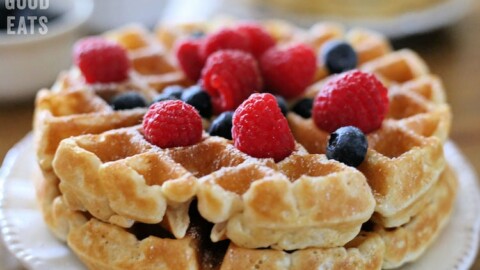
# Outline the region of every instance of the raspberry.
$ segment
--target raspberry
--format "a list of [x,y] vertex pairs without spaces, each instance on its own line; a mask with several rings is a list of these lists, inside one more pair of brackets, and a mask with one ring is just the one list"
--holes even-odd
[[283,48],[274,47],[266,51],[260,58],[260,67],[266,84],[267,90],[281,95],[287,99],[297,97],[301,95],[305,91],[306,87],[312,83],[316,69],[316,57],[314,52],[311,48],[302,44],[298,44]]
[[271,35],[267,32],[259,25],[255,23],[242,23],[235,27],[235,31],[236,30],[244,35],[249,41],[250,47],[250,51],[254,56],[258,58],[268,49],[275,46],[275,41]]
[[222,50],[230,49],[235,50],[239,50],[249,52],[250,46],[247,37],[238,31],[232,30],[234,29],[225,28],[221,30],[211,34],[207,36],[202,45],[200,49],[201,54],[204,59],[206,59],[212,54],[217,51]]
[[202,86],[205,91],[210,94],[211,100],[215,114],[234,109],[253,93],[262,89],[262,82],[258,66],[255,60],[251,54],[235,50],[222,50],[213,54],[208,58],[205,66],[202,72]]
[[241,151],[254,157],[261,158],[272,158],[277,162],[282,160],[293,152],[295,145],[294,139],[287,121],[277,104],[276,98],[272,94],[265,93],[263,94],[253,94],[244,102],[238,107],[233,116],[233,122],[232,135],[235,147]]
[[373,74],[361,72],[362,71],[354,70],[339,75],[328,81],[317,95],[315,99],[312,113],[314,121],[319,128],[331,133],[342,126],[354,126],[366,133],[368,133],[380,128],[381,124],[387,113],[389,101],[386,88]]
[[186,76],[191,80],[195,82],[200,78],[201,73],[204,63],[204,59],[200,55],[200,47],[201,41],[199,40],[189,39],[181,41],[176,45],[175,54],[180,67]]
[[196,109],[190,105],[178,100],[166,100],[168,101],[158,102],[151,105],[143,120],[144,137],[151,143],[161,148],[166,148],[192,145],[200,142],[202,135],[202,120]]
[[128,78],[128,75],[130,67],[130,61],[128,57],[127,52],[123,47],[113,42],[97,37],[89,37],[81,40],[74,45],[74,61],[81,71],[87,83],[106,83],[123,81]]

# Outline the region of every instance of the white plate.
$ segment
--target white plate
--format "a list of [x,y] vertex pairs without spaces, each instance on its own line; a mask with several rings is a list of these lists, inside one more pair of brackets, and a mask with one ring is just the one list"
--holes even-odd
[[[52,236],[43,222],[42,216],[36,204],[35,194],[31,176],[39,172],[34,157],[32,137],[29,135],[21,141],[8,153],[0,174],[0,227],[6,246],[20,261],[26,267],[32,269],[59,269],[70,270],[85,269],[72,252],[64,245]],[[402,268],[402,270],[420,269],[453,270],[468,269],[475,258],[479,242],[480,220],[480,191],[475,174],[471,166],[452,142],[447,142],[445,146],[445,156],[458,175],[460,180],[459,193],[452,219],[440,236],[428,251],[417,261]],[[16,269],[10,258],[6,258],[0,247],[0,269],[5,270]]]
[[[266,8],[253,4],[248,0],[177,0],[175,1],[170,1],[162,17],[162,21],[198,21],[207,20],[216,14],[232,14],[244,18],[264,19],[267,18],[282,18],[292,22],[297,25],[307,27],[319,21],[333,21],[342,23],[349,27],[362,27],[378,31],[391,38],[397,38],[415,34],[434,30],[454,23],[463,17],[470,9],[473,0],[447,0],[441,3],[425,9],[410,12],[387,18],[359,18],[319,15],[296,14],[289,12],[284,12],[274,8]],[[184,8],[188,6],[192,8]]]

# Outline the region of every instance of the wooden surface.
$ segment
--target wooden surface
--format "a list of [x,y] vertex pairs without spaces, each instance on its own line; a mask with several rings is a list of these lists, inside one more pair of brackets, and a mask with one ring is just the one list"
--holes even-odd
[[[453,110],[454,117],[451,137],[460,147],[476,169],[480,172],[480,44],[480,1],[475,1],[472,12],[457,24],[436,32],[400,40],[394,42],[395,48],[409,47],[418,52],[427,62],[434,73],[439,75],[443,80],[447,90],[447,95]],[[33,100],[19,104],[0,104],[0,161],[2,161],[7,151],[31,129],[31,122],[33,110]],[[478,255],[476,261],[472,269],[480,269],[480,259]]]

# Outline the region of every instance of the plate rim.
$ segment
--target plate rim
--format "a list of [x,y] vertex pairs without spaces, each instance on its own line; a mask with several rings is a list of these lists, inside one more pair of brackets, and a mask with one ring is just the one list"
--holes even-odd
[[24,149],[28,146],[29,140],[33,140],[32,132],[30,132],[26,135],[11,148],[9,150],[5,156],[2,164],[0,168],[0,241],[10,253],[9,255],[14,256],[21,265],[26,268],[34,267],[42,261],[34,255],[28,252],[28,248],[22,246],[20,242],[15,238],[15,234],[11,233],[11,227],[5,217],[5,194],[4,190],[8,176],[14,164]]
[[[248,7],[243,7],[238,3],[232,6],[225,6],[228,13],[236,14],[243,17],[247,14],[256,18],[285,18],[289,21],[291,21],[298,25],[305,26],[309,26],[316,22],[325,21],[332,21],[340,23],[350,28],[354,28],[358,27],[378,31],[390,38],[395,39],[435,30],[452,24],[458,21],[470,12],[469,8],[474,2],[474,0],[448,0],[435,4],[430,7],[409,12],[385,18],[351,18],[347,16],[331,15],[291,14],[281,10],[275,9],[270,9],[266,13],[264,8],[259,8],[255,11]],[[443,16],[435,16],[441,14]],[[213,0],[214,2],[220,0]]]
[[[444,148],[448,146],[450,153],[454,156],[446,159],[457,160],[455,165],[459,167],[451,167],[457,175],[457,179],[464,178],[468,178],[475,180],[471,183],[472,189],[476,190],[472,194],[474,202],[473,207],[473,211],[480,214],[480,184],[478,176],[473,166],[463,154],[459,147],[450,139],[444,144]],[[471,233],[472,239],[470,242],[470,247],[465,249],[464,256],[457,259],[457,264],[454,269],[468,269],[474,264],[480,245],[480,215],[477,214],[471,225]],[[458,199],[458,194],[457,195],[457,201]]]

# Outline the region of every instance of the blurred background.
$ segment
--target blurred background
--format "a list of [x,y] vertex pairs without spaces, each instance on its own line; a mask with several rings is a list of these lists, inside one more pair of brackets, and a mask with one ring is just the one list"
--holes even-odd
[[[139,22],[153,29],[157,23],[167,21],[193,21],[209,19],[218,14],[229,14],[237,17],[262,19],[272,17],[285,19],[306,27],[320,20],[338,21],[348,26],[354,25],[368,27],[382,32],[391,38],[395,49],[407,47],[417,51],[427,62],[432,72],[443,79],[454,117],[451,138],[461,148],[478,172],[480,167],[480,96],[480,0],[410,0],[394,1],[372,0],[223,0],[114,0],[37,0],[38,7],[11,8],[11,0],[0,0],[0,163],[11,147],[31,130],[34,94],[39,88],[51,86],[58,73],[71,65],[71,47],[79,37],[104,31],[132,22]],[[29,17],[48,17],[48,23],[38,19],[34,21],[24,21]],[[480,269],[480,261],[478,257],[472,269]],[[26,1],[13,1],[19,4]]]

